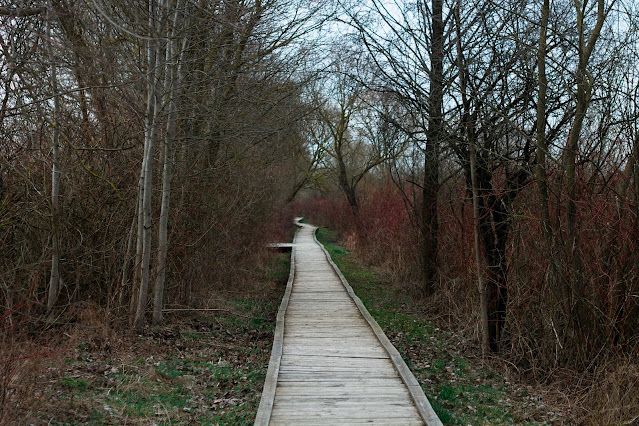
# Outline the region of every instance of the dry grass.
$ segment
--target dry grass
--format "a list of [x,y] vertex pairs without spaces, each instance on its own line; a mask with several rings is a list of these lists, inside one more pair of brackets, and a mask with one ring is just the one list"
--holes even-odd
[[481,359],[479,347],[472,335],[472,327],[468,327],[469,336],[457,328],[453,331],[449,328],[450,318],[444,315],[436,315],[432,299],[421,300],[411,296],[406,288],[390,281],[383,272],[366,266],[356,255],[335,244],[335,235],[321,228],[318,232],[318,239],[323,242],[357,294],[392,342],[402,355],[444,424],[481,425],[533,423],[570,424],[574,422],[570,406],[554,388],[536,385],[519,376],[505,361],[497,358]]
[[584,399],[584,404],[586,413],[581,420],[585,424],[609,425],[614,424],[639,425],[639,365],[636,361],[615,362],[601,369],[593,378],[592,384]]

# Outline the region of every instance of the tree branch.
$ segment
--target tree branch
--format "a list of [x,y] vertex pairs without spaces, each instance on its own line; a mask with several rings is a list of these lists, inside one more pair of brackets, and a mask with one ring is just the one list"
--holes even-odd
[[17,17],[24,17],[38,15],[43,13],[46,11],[46,7],[25,8],[0,7],[0,16]]

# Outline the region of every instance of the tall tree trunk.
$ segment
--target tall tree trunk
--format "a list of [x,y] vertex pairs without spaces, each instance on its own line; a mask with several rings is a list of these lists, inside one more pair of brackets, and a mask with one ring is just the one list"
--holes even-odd
[[549,196],[548,185],[545,166],[548,143],[546,140],[546,106],[547,86],[546,65],[547,43],[547,30],[549,18],[549,0],[544,0],[542,9],[537,57],[538,79],[538,92],[536,122],[536,162],[534,171],[540,197],[542,226],[543,232],[550,249],[553,245],[553,229],[550,217]]
[[339,184],[346,196],[357,226],[359,226],[359,207],[356,195],[356,189],[349,181],[348,175],[346,170],[346,166],[340,149],[336,151],[336,157],[338,164],[338,178]]
[[487,325],[490,350],[495,353],[499,352],[506,319],[508,295],[508,281],[506,247],[511,225],[511,207],[518,189],[510,187],[510,178],[506,178],[506,193],[499,197],[495,195],[491,180],[493,175],[485,171],[481,171],[478,180],[478,189],[482,194],[479,215],[480,232],[486,250],[487,266],[487,271],[485,283],[485,288],[487,308]]
[[474,240],[475,260],[480,298],[480,313],[481,335],[481,346],[483,356],[487,355],[490,350],[490,337],[488,315],[488,299],[487,288],[483,276],[483,271],[481,259],[480,232],[480,223],[479,190],[477,178],[477,168],[476,147],[473,141],[469,141],[470,165],[470,170],[472,186],[473,216],[473,230]]
[[[162,322],[163,299],[166,275],[166,261],[168,249],[168,226],[172,173],[172,164],[174,160],[174,151],[173,147],[175,136],[177,113],[177,98],[180,92],[179,78],[181,77],[182,61],[182,54],[184,47],[180,48],[175,37],[178,25],[181,1],[177,1],[176,10],[172,25],[171,36],[166,48],[165,73],[165,87],[168,92],[167,99],[169,110],[164,145],[164,160],[162,182],[162,194],[160,220],[158,234],[158,247],[156,280],[154,290],[153,321],[156,325]],[[177,65],[172,63],[177,60]]]
[[430,84],[429,121],[426,147],[424,153],[424,177],[422,195],[421,257],[424,291],[428,296],[434,292],[437,268],[438,228],[438,219],[437,210],[439,183],[439,148],[443,134],[443,119],[442,115],[443,101],[443,66],[444,44],[443,0],[432,0],[432,34]]
[[149,28],[150,38],[148,42],[148,62],[149,68],[147,78],[147,103],[145,131],[145,159],[143,163],[143,173],[144,177],[141,198],[141,215],[143,226],[141,238],[142,242],[142,255],[140,269],[140,284],[134,323],[134,329],[138,332],[142,331],[145,321],[145,315],[150,277],[152,232],[152,191],[154,158],[159,125],[159,116],[161,107],[160,90],[161,92],[159,71],[161,67],[162,57],[159,53],[158,42],[156,31],[159,27],[156,22],[160,14],[154,0],[149,0]]
[[[147,143],[145,142],[143,157],[138,184],[138,196],[135,215],[136,217],[133,222],[137,224],[136,229],[136,249],[133,268],[134,271],[131,289],[130,308],[129,310],[131,317],[134,317],[139,293],[139,287],[134,286],[140,282],[140,276],[142,260],[144,223],[143,219],[142,208],[144,185],[144,173],[147,154],[146,155]],[[135,289],[138,289],[138,293],[136,293]]]
[[129,264],[131,260],[131,253],[135,237],[135,233],[137,221],[137,202],[136,204],[136,209],[135,209],[129,232],[125,249],[124,259],[122,265],[122,276],[121,280],[119,293],[118,298],[118,309],[121,309],[124,301],[125,294],[130,286],[129,273]]
[[606,17],[604,5],[604,0],[598,0],[597,20],[595,26],[588,37],[586,33],[584,12],[586,7],[581,1],[576,0],[574,4],[577,15],[577,28],[579,40],[578,49],[579,58],[576,73],[576,107],[574,120],[568,136],[564,153],[564,166],[566,170],[566,175],[568,194],[567,206],[568,246],[566,251],[570,251],[570,255],[573,271],[569,281],[571,297],[571,322],[582,332],[587,319],[585,314],[584,297],[585,284],[583,274],[579,236],[577,209],[577,192],[576,161],[579,149],[579,140],[585,117],[590,103],[592,87],[591,77],[588,72],[588,63]]
[[488,316],[488,303],[487,288],[483,276],[483,270],[481,258],[480,227],[480,207],[479,186],[477,176],[477,141],[474,134],[470,110],[471,100],[467,93],[467,70],[461,44],[461,29],[460,6],[461,0],[458,0],[455,7],[454,14],[457,38],[456,42],[457,56],[457,64],[459,72],[463,111],[462,120],[468,146],[473,213],[473,234],[474,240],[475,262],[480,300],[480,330],[482,355],[487,355],[490,350],[490,338]]
[[52,36],[51,23],[54,18],[54,13],[52,7],[49,7],[47,15],[47,30],[49,57],[51,70],[51,86],[53,91],[54,105],[54,110],[52,122],[53,127],[52,144],[53,163],[52,170],[51,211],[52,236],[53,244],[51,264],[51,272],[47,302],[47,313],[51,314],[59,293],[60,281],[59,263],[60,259],[60,240],[59,217],[60,213],[59,202],[60,178],[59,142],[60,132],[60,114],[61,110],[57,71],[57,67],[53,47],[51,40]]
[[171,166],[173,161],[173,140],[175,125],[175,113],[171,111],[164,143],[164,160],[162,180],[162,189],[161,208],[158,235],[158,245],[157,262],[156,279],[154,289],[153,321],[156,325],[162,322],[162,316],[163,298],[166,274],[166,260],[168,248],[168,225],[170,198],[170,187],[172,176]]

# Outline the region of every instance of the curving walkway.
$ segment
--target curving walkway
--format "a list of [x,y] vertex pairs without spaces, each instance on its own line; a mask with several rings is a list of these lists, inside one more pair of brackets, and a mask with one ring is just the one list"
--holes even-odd
[[441,424],[418,384],[395,349],[363,306],[327,253],[314,237],[316,227],[298,223],[299,228],[296,234],[292,254],[292,267],[286,292],[279,310],[272,355],[255,425],[350,424],[370,423],[406,425]]

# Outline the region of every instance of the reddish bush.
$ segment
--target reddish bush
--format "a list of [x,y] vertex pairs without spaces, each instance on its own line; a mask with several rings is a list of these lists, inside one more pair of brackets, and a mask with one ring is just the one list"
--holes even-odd
[[[605,180],[589,177],[585,170],[580,170],[578,210],[578,247],[572,248],[566,242],[566,195],[563,190],[550,200],[554,221],[561,233],[557,236],[558,254],[564,261],[558,279],[570,281],[580,276],[581,300],[561,300],[558,289],[561,283],[555,282],[551,270],[548,246],[542,231],[537,187],[532,183],[522,189],[513,205],[512,222],[506,251],[508,274],[508,307],[503,349],[522,369],[540,377],[558,367],[582,369],[595,365],[607,358],[638,353],[639,307],[639,230],[634,201],[618,197],[623,176],[613,174]],[[354,250],[361,259],[386,271],[394,282],[407,287],[419,280],[418,246],[419,242],[418,218],[411,217],[400,191],[391,184],[368,185],[360,189],[360,217],[355,219],[344,196],[310,198],[298,203],[295,210],[312,222],[335,230],[348,249]],[[451,179],[440,189],[438,210],[439,220],[439,247],[438,260],[440,281],[436,304],[444,316],[455,319],[455,326],[476,332],[478,295],[476,268],[474,264],[472,210],[463,179]],[[572,262],[574,250],[578,250],[582,266],[579,271]],[[550,176],[550,187],[557,187],[560,173]],[[585,314],[580,320],[576,315],[577,304],[582,304]]]

